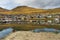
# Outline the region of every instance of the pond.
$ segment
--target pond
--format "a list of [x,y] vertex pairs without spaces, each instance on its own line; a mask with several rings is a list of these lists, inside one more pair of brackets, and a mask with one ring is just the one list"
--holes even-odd
[[12,28],[8,28],[6,29],[5,29],[1,31],[0,32],[0,39],[5,37],[13,31],[13,29]]
[[43,28],[41,29],[35,29],[31,31],[36,32],[56,32],[60,33],[60,30],[59,30],[52,28]]

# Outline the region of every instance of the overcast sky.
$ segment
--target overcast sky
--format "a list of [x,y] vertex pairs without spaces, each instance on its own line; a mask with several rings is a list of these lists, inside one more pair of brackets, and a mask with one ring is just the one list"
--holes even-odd
[[22,5],[27,6],[28,6],[36,8],[41,8],[46,9],[55,8],[59,8],[60,6],[60,0],[0,0],[0,7],[7,9],[12,9],[18,6],[24,6]]

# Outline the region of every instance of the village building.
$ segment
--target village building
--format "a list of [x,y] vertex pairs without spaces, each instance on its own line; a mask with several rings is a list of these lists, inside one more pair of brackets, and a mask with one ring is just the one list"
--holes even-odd
[[54,24],[60,24],[60,14],[29,14],[31,15],[27,14],[28,15],[24,14],[14,15],[12,15],[0,14],[0,24],[9,24],[13,23],[14,25],[14,23],[21,24],[31,24],[29,23],[36,24],[45,24],[49,25]]

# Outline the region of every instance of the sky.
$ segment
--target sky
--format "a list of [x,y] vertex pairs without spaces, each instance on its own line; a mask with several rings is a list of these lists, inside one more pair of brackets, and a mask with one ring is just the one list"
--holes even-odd
[[60,0],[0,0],[0,7],[11,10],[12,9],[18,6],[27,6],[37,8],[47,9],[60,8]]

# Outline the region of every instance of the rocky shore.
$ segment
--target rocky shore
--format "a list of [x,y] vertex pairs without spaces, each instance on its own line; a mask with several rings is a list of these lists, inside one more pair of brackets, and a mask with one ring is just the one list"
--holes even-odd
[[37,33],[30,31],[19,31],[15,32],[9,35],[4,39],[2,40],[60,40],[60,33],[56,34],[52,32],[41,32]]

